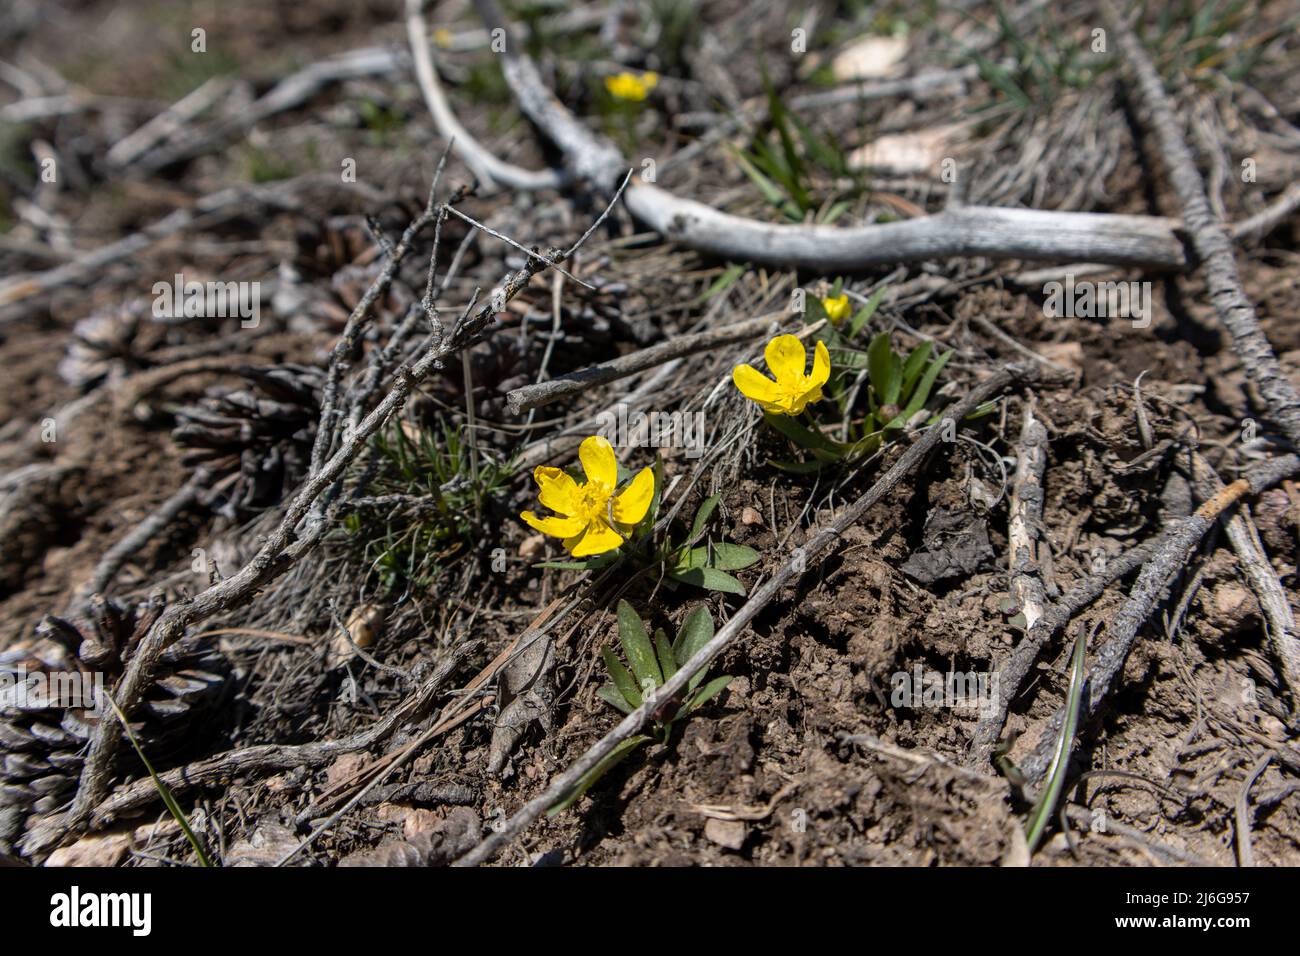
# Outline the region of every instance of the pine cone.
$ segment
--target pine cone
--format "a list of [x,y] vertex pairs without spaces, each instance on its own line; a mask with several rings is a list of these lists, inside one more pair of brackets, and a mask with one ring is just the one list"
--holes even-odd
[[235,475],[232,481],[216,483],[225,499],[216,508],[230,518],[276,504],[297,479],[306,473],[318,418],[324,375],[318,368],[287,364],[265,368],[244,368],[238,371],[249,387],[238,390],[212,389],[195,405],[179,409],[173,438],[184,451],[183,463],[192,466],[203,464],[219,479]]
[[[0,806],[8,813],[0,818],[0,851],[18,835],[28,814],[52,813],[70,800],[78,782],[88,740],[100,720],[116,720],[107,703],[95,699],[99,693],[111,693],[132,650],[163,610],[160,600],[129,608],[96,595],[84,618],[71,621],[49,615],[36,627],[36,637],[29,645],[0,653]],[[219,706],[230,684],[230,662],[210,644],[188,637],[172,645],[161,657],[159,673],[130,727],[154,768],[164,767],[183,750],[203,718]]]
[[[350,314],[384,266],[385,258],[361,217],[339,216],[328,219],[322,224],[306,224],[297,236],[297,252],[292,258],[282,261],[279,268],[279,283],[272,304],[275,313],[286,321],[291,331],[311,332],[320,330],[341,331]],[[400,277],[395,277],[386,294],[374,307],[380,325],[384,316],[401,316],[415,299],[410,287]]]
[[133,299],[108,308],[99,309],[75,323],[71,340],[64,356],[58,364],[58,374],[68,384],[81,388],[88,387],[110,377],[119,377],[148,365],[144,357],[155,343],[142,340],[150,337],[142,334],[148,325],[150,305],[146,299]]

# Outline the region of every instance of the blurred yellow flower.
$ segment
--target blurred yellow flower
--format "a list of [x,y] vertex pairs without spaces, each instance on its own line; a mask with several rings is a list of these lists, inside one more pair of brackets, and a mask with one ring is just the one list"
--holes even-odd
[[615,75],[605,77],[604,82],[607,91],[617,99],[636,102],[644,101],[650,91],[654,89],[658,82],[658,74],[652,71],[643,72],[640,76],[626,71]]
[[800,415],[809,403],[821,400],[823,385],[828,381],[831,369],[829,355],[825,344],[819,340],[816,344],[811,374],[805,374],[807,358],[804,344],[795,335],[781,335],[772,339],[765,348],[765,358],[775,380],[769,378],[748,364],[737,365],[733,370],[733,382],[743,395],[759,404],[766,412],[790,416]]
[[833,325],[837,325],[850,315],[852,311],[847,294],[840,294],[839,296],[823,298],[821,302],[828,319]]
[[449,29],[442,27],[434,30],[432,36],[435,43],[439,48],[448,49],[451,47],[453,40],[453,34]]
[[575,557],[598,555],[618,548],[649,509],[654,493],[654,473],[651,467],[643,468],[622,491],[616,492],[618,468],[616,456],[608,439],[591,435],[580,444],[579,456],[587,481],[581,485],[559,467],[538,466],[532,474],[540,489],[539,502],[557,514],[539,517],[529,510],[520,515],[527,524],[546,535],[562,538],[564,547]]

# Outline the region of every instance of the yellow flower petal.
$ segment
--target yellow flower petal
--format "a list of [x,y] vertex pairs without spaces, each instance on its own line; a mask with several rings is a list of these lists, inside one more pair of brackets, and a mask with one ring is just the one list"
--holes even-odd
[[581,534],[576,534],[564,542],[565,548],[569,550],[573,557],[584,557],[601,554],[616,549],[622,545],[623,537],[611,527],[602,517],[589,524]]
[[851,313],[851,308],[847,294],[822,299],[822,305],[827,317],[832,324],[838,324]]
[[806,350],[803,344],[795,335],[780,335],[770,340],[765,349],[765,357],[770,370],[778,383],[797,382],[804,378],[806,363]]
[[652,90],[657,86],[659,79],[659,74],[654,71],[647,71],[642,74],[641,80],[642,84],[646,90]]
[[577,513],[580,507],[580,493],[575,479],[558,467],[539,466],[534,471],[533,476],[540,489],[539,500],[543,506],[561,515],[569,516]]
[[809,380],[811,385],[820,386],[825,384],[829,379],[831,368],[829,354],[825,343],[819,340],[815,346],[812,370]]
[[765,407],[776,402],[780,395],[780,390],[776,383],[748,364],[737,365],[733,370],[733,382],[743,395]]
[[608,493],[617,486],[617,461],[613,448],[607,439],[601,436],[590,436],[582,442],[579,449],[579,457],[588,480],[603,485]]
[[654,494],[654,476],[652,467],[645,467],[637,474],[624,490],[614,496],[612,510],[615,521],[627,525],[634,525],[644,517],[648,511]]
[[821,400],[823,396],[821,385],[818,385],[811,388],[797,397],[790,400],[790,409],[789,414],[797,416],[802,413],[808,404]]
[[558,517],[554,516],[539,517],[530,511],[526,511],[521,514],[521,518],[533,528],[547,535],[563,538],[569,538],[582,532],[585,526],[581,518]]
[[605,86],[610,94],[617,98],[635,102],[645,100],[647,93],[647,86],[652,87],[657,84],[658,78],[656,73],[652,82],[643,78],[639,78],[628,72],[623,72],[613,76],[607,76],[604,81]]

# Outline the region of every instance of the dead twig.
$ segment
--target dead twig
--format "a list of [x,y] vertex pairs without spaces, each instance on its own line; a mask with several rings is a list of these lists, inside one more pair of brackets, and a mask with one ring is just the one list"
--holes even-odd
[[1203,181],[1183,136],[1170,101],[1152,61],[1130,27],[1108,0],[1102,0],[1101,7],[1112,28],[1123,64],[1132,71],[1139,106],[1139,119],[1150,126],[1183,211],[1183,224],[1198,258],[1198,268],[1203,272],[1211,300],[1250,381],[1255,385],[1263,402],[1263,414],[1278,425],[1294,447],[1300,445],[1300,396],[1287,378],[1260,327],[1254,309],[1241,286],[1229,233],[1211,211]]
[[[310,187],[344,189],[378,205],[386,200],[381,194],[359,184],[341,184],[336,176],[305,176],[291,181],[251,187],[231,187],[201,198],[190,207],[176,210],[140,231],[94,250],[80,254],[72,261],[43,272],[11,277],[0,283],[0,309],[18,304],[41,294],[101,277],[107,267],[134,257],[147,248],[184,231],[207,227],[230,218],[249,207],[260,208],[300,209],[295,193]],[[5,314],[0,319],[13,317]]]
[[[1235,481],[1200,506],[1195,513],[1177,524],[1145,564],[1126,601],[1107,627],[1107,641],[1096,652],[1094,663],[1089,671],[1082,711],[1085,719],[1093,715],[1111,688],[1135,641],[1140,628],[1151,613],[1170,579],[1183,568],[1204,535],[1224,511],[1247,494],[1256,494],[1300,470],[1300,459],[1289,455],[1262,464]],[[1041,732],[1037,745],[1020,767],[1027,780],[1035,784],[1043,778],[1050,762],[1053,746],[1065,717],[1063,708],[1049,720]]]
[[105,592],[122,566],[155,536],[170,526],[183,513],[192,507],[210,480],[210,474],[200,467],[187,482],[102,556],[88,580],[75,592],[71,602],[71,608],[79,609],[91,596]]
[[750,339],[756,335],[771,331],[787,313],[777,313],[759,317],[705,332],[675,337],[670,340],[567,375],[510,390],[506,395],[511,414],[519,414],[586,391],[590,389],[643,371],[670,360]]
[[[665,238],[718,257],[825,273],[851,272],[875,265],[950,257],[977,256],[1032,259],[1077,259],[1176,270],[1186,267],[1185,255],[1170,220],[1154,217],[964,206],[948,208],[940,214],[901,222],[851,228],[768,224],[724,213],[702,203],[678,197],[636,178],[626,192],[627,210]],[[493,0],[478,0],[476,6],[487,27],[506,31],[507,40],[501,68],[522,112],[560,149],[567,167],[576,176],[608,190],[628,165],[610,141],[591,132],[551,93]]]
[[1025,406],[1021,434],[1016,450],[1017,465],[1012,487],[1008,535],[1010,554],[1010,590],[1019,612],[1024,618],[1024,629],[1029,632],[1044,614],[1047,601],[1037,550],[1044,545],[1042,519],[1044,498],[1043,481],[1045,471],[1048,439],[1046,428],[1034,415],[1035,405],[1031,395]]
[[[1239,559],[1243,573],[1252,586],[1268,626],[1267,635],[1281,668],[1281,675],[1290,695],[1293,707],[1300,706],[1300,635],[1287,593],[1267,556],[1248,508],[1244,504],[1225,522],[1228,539]],[[1220,493],[1223,486],[1216,473],[1199,453],[1194,453],[1192,459],[1196,489],[1202,498],[1210,498]]]
[[1251,824],[1249,806],[1249,792],[1255,782],[1273,759],[1274,754],[1270,752],[1262,756],[1254,766],[1243,783],[1235,803],[1234,812],[1236,831],[1236,844],[1238,864],[1241,867],[1251,867],[1255,865],[1251,833]]
[[487,190],[499,183],[517,189],[537,190],[560,187],[564,181],[563,176],[552,170],[532,171],[503,161],[476,140],[457,120],[442,89],[432,55],[423,13],[424,0],[407,0],[405,17],[408,40],[412,54],[418,86],[438,129],[454,146],[457,153]]

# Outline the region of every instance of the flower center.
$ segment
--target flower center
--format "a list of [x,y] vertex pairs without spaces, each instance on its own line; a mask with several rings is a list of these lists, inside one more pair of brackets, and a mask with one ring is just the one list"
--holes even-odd
[[599,482],[590,481],[580,487],[580,495],[578,503],[578,513],[575,517],[580,517],[589,523],[598,518],[606,515],[608,501],[612,491]]

